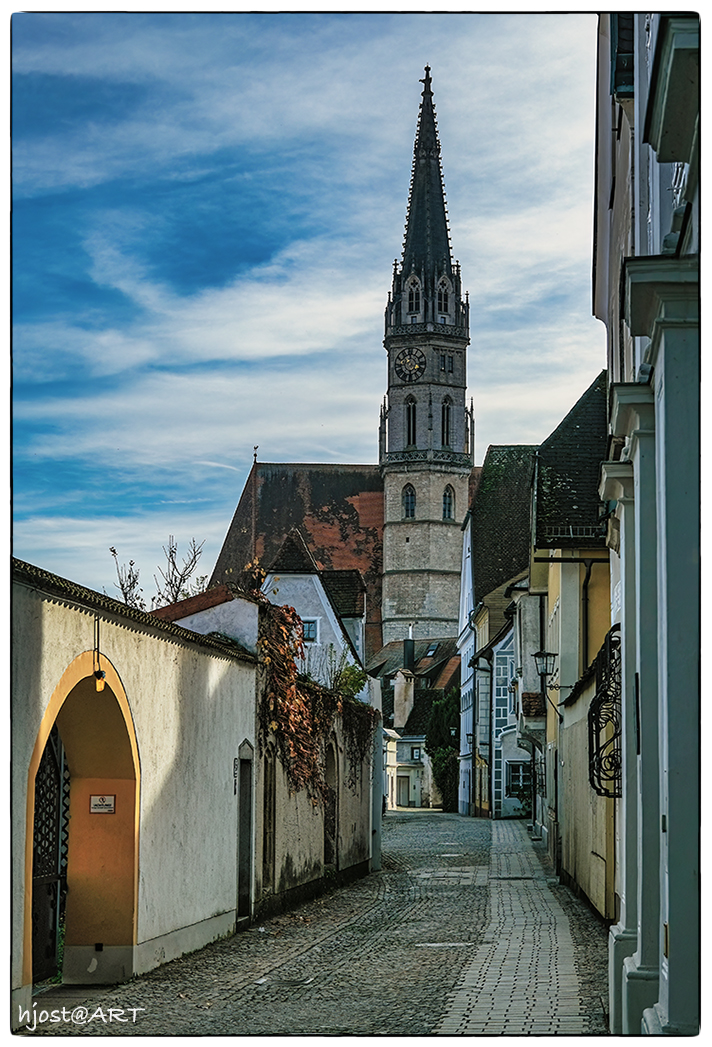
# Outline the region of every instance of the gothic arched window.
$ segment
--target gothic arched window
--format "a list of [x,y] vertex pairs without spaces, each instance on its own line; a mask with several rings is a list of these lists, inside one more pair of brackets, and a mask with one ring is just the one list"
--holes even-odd
[[449,484],[445,489],[443,496],[443,519],[454,519],[455,503],[454,490]]
[[442,404],[441,417],[441,442],[443,447],[449,447],[451,440],[451,410],[452,402],[449,397],[446,397]]
[[420,312],[420,286],[417,280],[413,279],[408,286],[408,312]]
[[406,446],[414,446],[416,443],[416,402],[413,397],[409,397],[406,401]]
[[403,489],[402,495],[403,513],[403,517],[407,519],[414,518],[415,516],[415,509],[416,499],[415,490],[411,484],[407,484]]
[[443,279],[439,284],[437,293],[438,301],[438,312],[447,312],[449,305],[449,295],[447,282]]

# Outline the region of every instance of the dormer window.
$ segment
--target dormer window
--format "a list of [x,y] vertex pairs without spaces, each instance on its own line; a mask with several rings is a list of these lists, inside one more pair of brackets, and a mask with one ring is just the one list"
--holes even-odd
[[408,312],[411,313],[420,311],[420,287],[417,280],[413,280],[408,286]]

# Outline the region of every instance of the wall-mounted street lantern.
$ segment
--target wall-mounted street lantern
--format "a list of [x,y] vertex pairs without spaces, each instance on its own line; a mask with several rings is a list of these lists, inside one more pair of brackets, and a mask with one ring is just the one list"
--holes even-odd
[[97,614],[94,620],[94,644],[93,657],[94,671],[93,673],[96,692],[104,691],[106,672],[100,668],[100,620]]
[[472,749],[473,736],[472,733],[466,733],[466,738],[468,746]]
[[548,694],[548,690],[559,690],[562,688],[557,684],[549,684],[547,678],[555,673],[555,662],[557,655],[554,653],[541,650],[531,655],[535,660],[536,669],[542,681],[542,690],[547,700],[552,706],[557,714],[560,723],[563,723],[563,716],[551,699]]
[[556,653],[549,652],[542,650],[531,655],[535,659],[536,670],[540,676],[550,676],[554,674],[555,668]]

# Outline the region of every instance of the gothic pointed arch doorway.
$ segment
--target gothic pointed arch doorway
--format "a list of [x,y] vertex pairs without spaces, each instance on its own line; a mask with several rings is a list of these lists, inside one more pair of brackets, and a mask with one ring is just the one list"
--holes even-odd
[[[133,975],[133,954],[136,937],[138,866],[138,805],[140,776],[137,741],[127,698],[116,670],[104,656],[85,651],[67,668],[53,694],[40,725],[28,772],[28,828],[25,857],[26,884],[24,967],[28,981],[36,980],[42,973],[32,933],[39,909],[40,884],[34,876],[37,830],[48,809],[41,806],[49,755],[57,752],[56,739],[61,739],[62,764],[71,781],[64,844],[64,877],[66,896],[62,981],[77,984],[106,984],[123,980]],[[96,684],[97,657],[104,677]]]

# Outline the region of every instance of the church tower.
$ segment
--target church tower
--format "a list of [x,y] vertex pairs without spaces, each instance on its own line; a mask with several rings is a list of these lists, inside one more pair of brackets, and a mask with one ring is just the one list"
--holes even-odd
[[462,539],[460,525],[468,509],[468,491],[474,451],[474,415],[466,405],[466,353],[469,342],[469,303],[462,298],[460,267],[452,259],[430,72],[426,65],[415,143],[402,260],[394,263],[393,282],[386,309],[384,346],[388,357],[388,391],[381,410],[379,437],[379,463],[384,482],[385,506],[384,516],[382,614],[384,643],[407,637],[410,623],[416,638],[457,636]]

